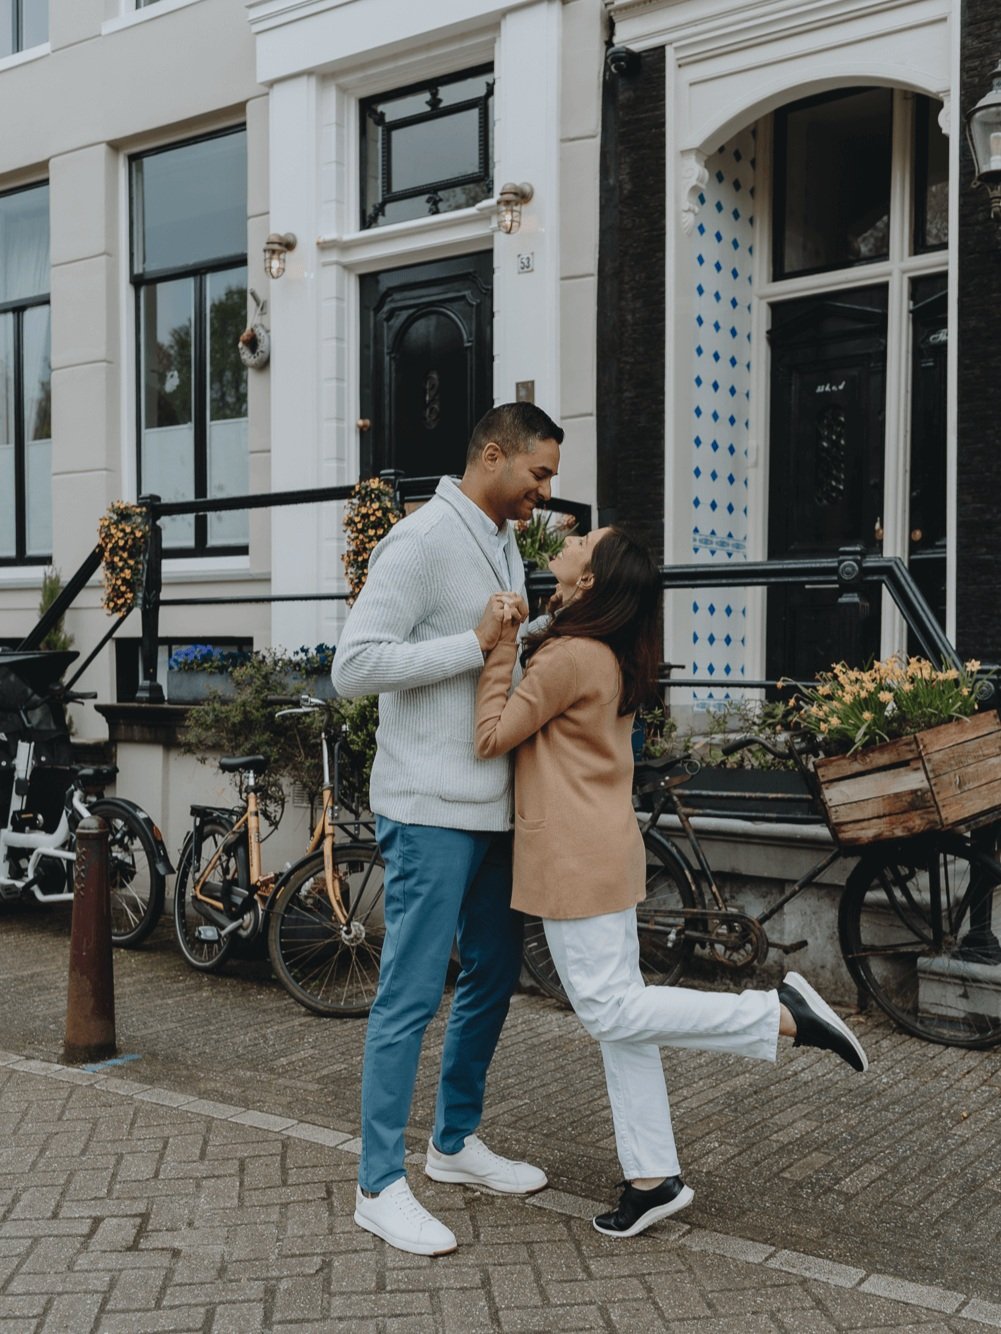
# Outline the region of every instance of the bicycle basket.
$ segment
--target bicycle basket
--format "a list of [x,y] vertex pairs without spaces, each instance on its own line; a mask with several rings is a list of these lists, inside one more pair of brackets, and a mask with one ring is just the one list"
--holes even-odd
[[71,662],[80,655],[75,651],[39,652],[0,652],[0,731],[10,742],[22,738],[39,741],[69,738],[64,706],[48,694],[52,686],[57,683]]

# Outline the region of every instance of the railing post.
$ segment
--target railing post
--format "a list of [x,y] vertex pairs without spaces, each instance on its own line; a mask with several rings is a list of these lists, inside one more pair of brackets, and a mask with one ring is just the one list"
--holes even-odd
[[844,651],[844,659],[850,666],[860,666],[863,651],[862,624],[871,611],[863,588],[864,550],[861,546],[839,548],[837,570],[839,594],[838,603],[838,619]]
[[115,1055],[116,1046],[109,876],[109,828],[104,818],[90,816],[82,820],[77,828],[67,1010],[63,1059],[67,1063],[80,1063]]
[[162,536],[158,506],[161,497],[153,493],[139,497],[139,504],[146,507],[149,521],[149,534],[140,605],[142,624],[141,653],[142,663],[142,677],[136,695],[136,702],[164,703],[164,692],[158,681],[159,609],[162,585]]
[[403,502],[400,487],[400,483],[406,474],[402,471],[394,469],[386,469],[379,472],[380,481],[388,482],[392,487],[396,504],[401,510],[403,507]]

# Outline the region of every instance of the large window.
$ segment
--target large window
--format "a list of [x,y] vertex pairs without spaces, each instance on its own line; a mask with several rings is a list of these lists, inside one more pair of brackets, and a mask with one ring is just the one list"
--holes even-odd
[[482,67],[370,98],[361,104],[362,226],[366,228],[469,207],[491,196],[493,168],[492,67]]
[[47,184],[0,196],[0,561],[7,564],[50,560],[52,547],[51,496],[51,392],[49,312],[49,192]]
[[[173,500],[244,494],[249,490],[246,373],[238,356],[238,338],[246,324],[246,136],[242,129],[137,157],[132,162],[132,267],[137,296],[139,490]],[[248,528],[246,511],[170,518],[163,524],[164,546],[175,554],[229,554],[246,551]]]
[[48,14],[49,0],[0,0],[0,58],[48,42]]

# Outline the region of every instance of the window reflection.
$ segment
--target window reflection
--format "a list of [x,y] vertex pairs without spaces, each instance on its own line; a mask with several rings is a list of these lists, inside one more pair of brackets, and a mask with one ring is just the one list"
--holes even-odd
[[892,92],[887,89],[870,89],[809,99],[781,109],[775,118],[775,274],[776,278],[848,266],[886,258],[889,252]]
[[915,124],[915,188],[914,245],[916,253],[944,247],[948,244],[948,194],[949,160],[948,141],[939,124],[938,116],[943,104],[927,97],[918,97],[916,101]]

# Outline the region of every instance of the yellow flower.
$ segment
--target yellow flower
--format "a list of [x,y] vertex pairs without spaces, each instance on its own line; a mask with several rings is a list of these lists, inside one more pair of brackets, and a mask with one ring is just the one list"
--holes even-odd
[[888,690],[879,691],[879,700],[884,703],[888,703],[892,702],[894,697],[892,692]]

